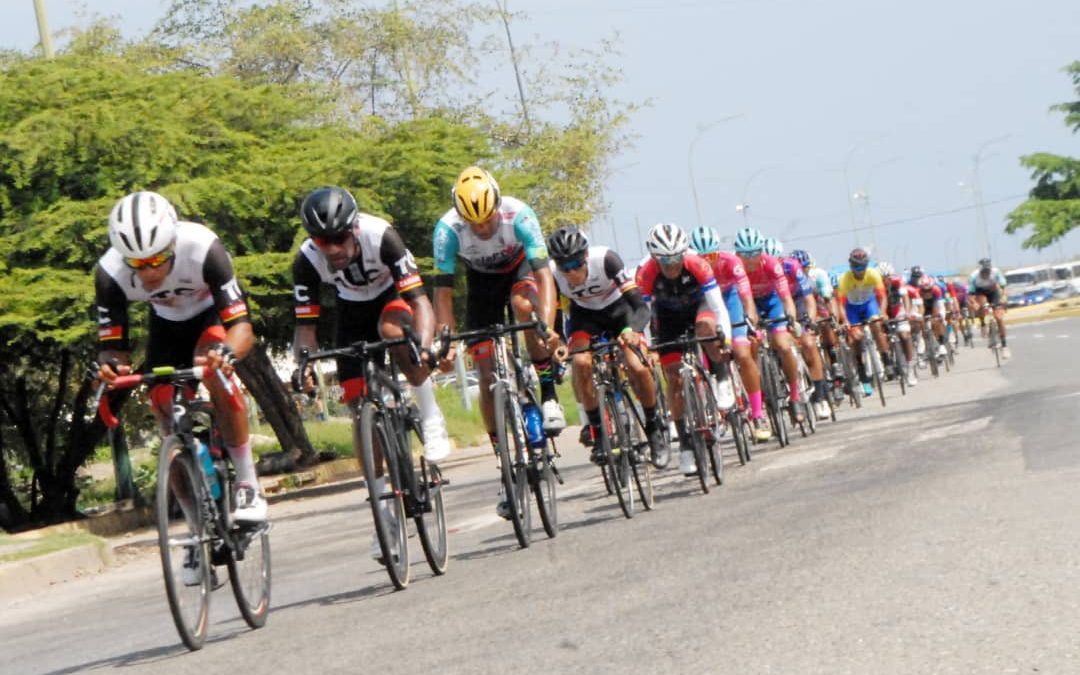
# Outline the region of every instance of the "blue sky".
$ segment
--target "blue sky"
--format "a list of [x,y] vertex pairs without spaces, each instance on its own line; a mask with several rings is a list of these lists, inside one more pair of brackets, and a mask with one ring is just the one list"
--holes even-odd
[[[851,191],[868,194],[880,257],[898,263],[938,267],[970,264],[977,258],[976,217],[971,189],[973,157],[984,142],[1006,136],[985,149],[979,172],[996,263],[1016,265],[1080,255],[1080,233],[1041,253],[1020,250],[1020,237],[1002,233],[1004,215],[1023,199],[1031,183],[1017,156],[1039,150],[1080,157],[1080,142],[1047,107],[1076,97],[1061,67],[1080,57],[1080,1],[1044,0],[1038,3],[996,0],[508,0],[510,9],[529,15],[512,26],[518,43],[558,41],[567,46],[588,46],[617,31],[623,54],[617,63],[624,77],[615,94],[626,100],[653,102],[631,120],[636,143],[615,159],[606,195],[611,210],[594,227],[594,239],[618,246],[631,260],[638,252],[638,232],[661,220],[692,226],[697,220],[689,182],[688,151],[695,136],[694,173],[704,222],[730,236],[744,221],[734,207],[746,198],[748,222],[785,239],[788,249],[802,245],[827,264],[842,261],[854,243],[843,168],[846,157]],[[121,27],[131,37],[147,31],[163,10],[164,2],[46,0],[52,32],[84,21],[86,6],[101,14],[122,16]],[[0,46],[29,50],[37,42],[32,0],[3,0]],[[866,201],[853,204],[858,226],[867,227]],[[736,114],[743,115],[699,134],[699,126]],[[508,88],[515,86],[509,69],[500,69]],[[871,243],[869,230],[859,231],[859,243]]]

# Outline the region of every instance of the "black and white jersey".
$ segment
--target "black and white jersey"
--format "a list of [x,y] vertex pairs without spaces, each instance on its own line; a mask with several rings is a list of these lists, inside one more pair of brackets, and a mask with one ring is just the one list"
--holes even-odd
[[619,300],[625,292],[636,288],[636,282],[626,271],[623,262],[617,253],[604,246],[589,246],[586,259],[587,273],[585,280],[578,286],[571,285],[566,275],[552,261],[551,268],[561,294],[575,304],[588,309],[599,310],[606,308]]
[[174,259],[169,263],[170,269],[163,283],[152,291],[145,289],[135,271],[127,266],[121,254],[112,248],[99,260],[95,273],[96,300],[99,328],[99,340],[103,349],[130,350],[128,336],[128,303],[142,301],[149,303],[153,312],[163,320],[178,322],[186,321],[213,307],[217,309],[223,325],[228,326],[250,320],[248,306],[235,275],[230,256],[216,235],[202,224],[180,221],[178,225]]
[[322,285],[334,285],[338,298],[353,302],[368,302],[376,299],[393,285],[402,297],[412,298],[423,294],[423,285],[414,258],[395,229],[384,219],[361,213],[353,227],[353,235],[358,245],[359,255],[343,270],[333,270],[323,254],[310,238],[304,241],[294,260],[293,267],[295,312],[298,323],[311,324],[317,322],[320,312],[320,290]]

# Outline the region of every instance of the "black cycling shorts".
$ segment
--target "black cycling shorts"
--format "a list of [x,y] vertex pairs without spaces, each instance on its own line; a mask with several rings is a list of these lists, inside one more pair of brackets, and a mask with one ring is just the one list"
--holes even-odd
[[[506,312],[514,286],[520,282],[528,283],[535,287],[535,280],[528,262],[523,260],[514,270],[501,274],[486,273],[468,270],[466,274],[467,290],[465,325],[467,330],[474,330],[507,323]],[[471,344],[482,341],[478,339],[467,341]]]
[[[337,298],[335,346],[340,347],[359,341],[370,342],[382,340],[379,330],[380,319],[384,309],[388,303],[400,299],[395,286],[391,286],[374,299],[366,301],[350,301]],[[355,358],[338,358],[337,365],[339,382],[364,376],[362,362]],[[375,361],[382,363],[383,354],[374,354]]]
[[569,334],[572,341],[577,333],[582,333],[589,337],[594,337],[606,333],[614,337],[619,335],[630,323],[633,314],[633,310],[627,301],[622,298],[602,309],[591,309],[571,303],[570,311]]
[[1000,292],[998,288],[990,289],[982,289],[976,288],[973,295],[986,297],[988,303],[992,306],[998,304],[1000,300]]
[[[162,318],[152,311],[150,312],[149,335],[147,350],[147,367],[173,366],[177,368],[188,368],[193,366],[194,354],[205,331],[212,327],[221,325],[219,314],[213,306],[194,317],[183,321],[171,321]],[[204,339],[204,343],[211,340]]]

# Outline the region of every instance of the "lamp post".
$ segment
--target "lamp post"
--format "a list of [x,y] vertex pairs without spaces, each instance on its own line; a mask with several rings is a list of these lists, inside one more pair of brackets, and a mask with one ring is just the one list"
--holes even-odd
[[47,59],[53,59],[54,53],[51,38],[48,27],[47,19],[47,15],[43,0],[34,0],[34,6],[39,35],[43,56]]
[[977,235],[982,244],[980,253],[985,257],[992,258],[992,249],[984,206],[979,169],[983,153],[987,147],[1004,141],[1011,137],[1010,133],[983,142],[977,150],[973,158],[973,182],[972,189],[976,207],[976,213],[978,230]]
[[707,131],[723,123],[745,116],[745,113],[739,113],[712,121],[706,124],[699,124],[695,135],[691,141],[688,150],[688,165],[690,185],[695,207],[695,213],[698,225],[702,224],[702,215],[699,198],[697,192],[694,172],[693,155],[695,147],[698,142]]
[[750,206],[747,200],[748,196],[748,191],[751,184],[756,177],[765,172],[778,166],[774,164],[761,167],[756,170],[749,176],[744,184],[740,203],[736,205],[735,209],[737,213],[741,213],[744,220],[744,224],[748,224],[747,214]]
[[849,176],[849,170],[851,159],[856,152],[867,143],[874,142],[884,137],[882,134],[867,141],[860,141],[855,143],[849,150],[845,157],[843,172],[845,184],[845,193],[848,206],[853,238],[853,245],[858,248],[859,242],[858,231],[856,223],[854,205],[855,193],[853,193]]
[[875,164],[870,167],[863,182],[863,186],[860,194],[864,201],[869,229],[871,234],[871,248],[876,252],[877,248],[876,231],[876,227],[873,222],[870,201],[870,180],[875,169],[892,164],[900,160],[902,156],[893,156],[893,157]]

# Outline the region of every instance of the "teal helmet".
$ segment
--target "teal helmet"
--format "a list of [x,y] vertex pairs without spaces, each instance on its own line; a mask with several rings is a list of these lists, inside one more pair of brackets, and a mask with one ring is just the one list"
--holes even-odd
[[690,239],[690,246],[696,253],[703,254],[714,253],[720,251],[720,241],[714,229],[704,226],[699,226],[692,231]]

